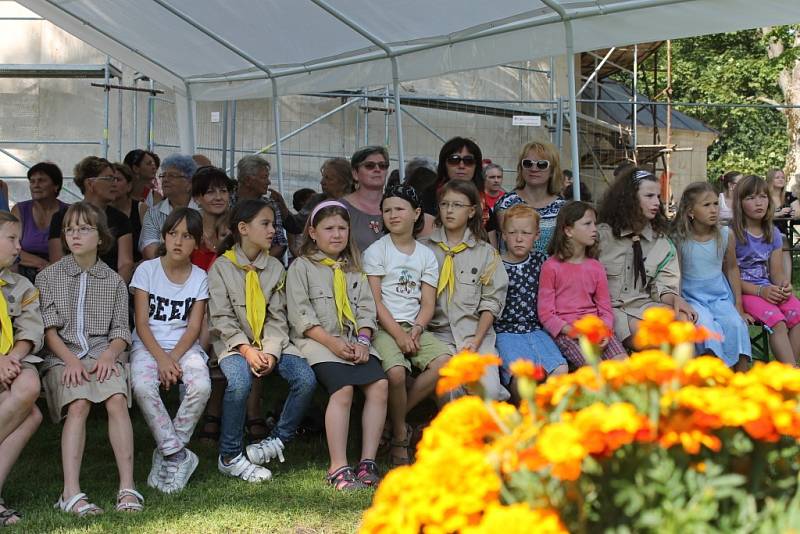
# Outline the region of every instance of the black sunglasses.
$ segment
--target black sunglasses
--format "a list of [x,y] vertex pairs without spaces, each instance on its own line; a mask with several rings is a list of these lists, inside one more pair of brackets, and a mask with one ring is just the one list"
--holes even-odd
[[451,165],[456,166],[462,163],[466,166],[470,167],[475,165],[477,161],[475,157],[470,155],[462,156],[457,154],[453,154],[447,157],[447,163]]
[[381,162],[367,161],[360,164],[359,166],[366,168],[368,170],[373,170],[377,167],[383,170],[387,170],[390,165],[388,162]]
[[550,162],[547,160],[539,160],[523,159],[521,163],[522,167],[527,169],[531,168],[535,166],[538,170],[547,170],[550,166]]

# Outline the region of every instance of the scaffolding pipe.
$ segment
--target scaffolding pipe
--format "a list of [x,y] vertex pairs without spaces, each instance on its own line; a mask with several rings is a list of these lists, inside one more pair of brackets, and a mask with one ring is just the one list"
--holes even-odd
[[384,99],[384,106],[385,110],[384,115],[384,141],[383,145],[388,147],[390,143],[389,122],[389,112],[390,114],[389,105],[389,87],[388,84],[385,88]]
[[236,117],[237,113],[237,102],[235,99],[232,104],[231,115],[232,113],[231,122],[231,132],[230,155],[230,169],[229,176],[233,176],[233,170],[236,163],[236,127],[237,121]]
[[0,140],[0,144],[17,145],[34,145],[38,144],[47,145],[102,145],[102,141],[87,141],[65,140],[17,140],[12,139],[8,140]]
[[[364,141],[362,146],[369,146],[369,116],[370,112],[369,107],[369,99],[366,95],[364,98],[364,105],[365,109],[364,116]],[[367,93],[367,89],[365,86],[364,90],[365,96]]]
[[[550,55],[548,59],[549,69],[548,77],[549,87],[549,97],[552,101],[555,97],[555,82],[553,73],[554,65],[554,57]],[[555,139],[556,132],[552,131],[554,123],[554,119],[552,106],[548,106],[548,125],[551,129],[550,138],[552,143]]]
[[402,111],[418,124],[438,139],[443,143],[444,143],[448,140],[439,134],[431,127],[420,119],[406,108],[403,108]]
[[122,142],[123,134],[123,128],[122,124],[123,120],[123,97],[122,90],[118,89],[118,151],[118,156],[117,161],[121,162],[123,159],[122,151],[123,152]]
[[[359,99],[352,99],[321,115],[311,121],[288,133],[280,138],[281,141],[285,141],[331,116],[356,103],[359,102]],[[263,147],[254,153],[259,154],[267,152],[277,145],[273,142]]]
[[25,167],[29,169],[31,168],[31,165],[23,160],[19,158],[12,153],[5,149],[1,148],[0,149],[0,153],[4,154],[13,160]]
[[395,121],[397,144],[398,159],[399,165],[399,177],[402,184],[405,177],[404,170],[404,149],[402,125],[402,110],[400,98],[400,86],[398,69],[397,64],[397,59],[392,57],[393,86],[395,113]]
[[632,141],[633,145],[634,161],[638,163],[637,151],[638,141],[638,45],[634,45],[633,70],[633,96],[632,125]]
[[224,170],[227,166],[227,161],[228,121],[229,101],[225,100],[223,108],[222,127],[222,159],[221,166]]
[[563,146],[563,126],[564,128],[563,120],[563,98],[559,98],[557,101],[556,132],[555,141],[556,146],[558,149],[560,153]]
[[[135,149],[138,147],[138,94],[135,90],[132,94],[132,111],[133,115],[132,128],[132,148]],[[137,88],[139,79],[138,77],[134,76],[133,84],[134,88]]]
[[595,57],[595,67],[593,71],[583,84],[581,88],[577,91],[576,96],[579,96],[588,86],[594,79],[616,49],[615,47],[612,47],[600,62],[598,65],[597,61],[597,57]]
[[276,155],[276,166],[278,174],[278,182],[279,192],[283,195],[285,193],[281,147],[280,116],[277,82],[274,78],[271,79],[272,89],[272,100],[273,118],[276,142],[275,141]]
[[110,112],[109,108],[110,104],[110,95],[108,86],[110,82],[110,74],[109,65],[110,57],[107,56],[104,68],[104,82],[106,86],[104,89],[104,125],[102,137],[102,148],[103,158],[108,159],[109,143],[109,128]]
[[580,173],[579,140],[576,94],[575,58],[574,49],[574,41],[573,30],[570,18],[562,6],[553,0],[542,0],[545,5],[558,14],[564,26],[565,33],[568,82],[569,103],[571,152],[573,179],[573,198],[580,201]]
[[[154,124],[155,104],[155,97],[153,92],[148,97],[148,105],[147,128],[147,145],[149,151],[153,151],[155,142]],[[151,89],[155,89],[155,82],[151,79],[149,83]]]

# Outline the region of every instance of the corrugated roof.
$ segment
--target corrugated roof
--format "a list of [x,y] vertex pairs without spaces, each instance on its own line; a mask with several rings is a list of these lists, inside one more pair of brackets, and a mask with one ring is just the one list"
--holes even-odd
[[[600,84],[598,100],[606,101],[611,100],[619,103],[602,102],[598,104],[598,118],[614,124],[630,125],[633,111],[631,102],[632,90],[619,82],[611,81],[606,81]],[[651,100],[642,94],[638,94],[637,125],[645,127],[653,127],[655,122],[658,128],[666,128],[667,106],[663,105],[652,106],[647,104]],[[674,109],[671,114],[672,128],[692,131],[713,133],[718,136],[719,132],[708,126],[701,121]],[[654,107],[656,116],[652,116]]]

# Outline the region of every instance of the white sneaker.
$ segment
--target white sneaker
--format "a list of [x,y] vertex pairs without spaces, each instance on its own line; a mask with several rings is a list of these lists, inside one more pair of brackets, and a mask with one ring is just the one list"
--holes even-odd
[[147,485],[152,488],[160,489],[160,484],[161,470],[163,466],[163,457],[157,448],[153,450],[152,461],[152,466],[149,474],[147,478]]
[[247,458],[253,463],[260,465],[269,463],[272,458],[277,458],[281,463],[285,461],[283,454],[284,445],[280,438],[274,437],[269,437],[257,443],[246,446],[246,452]]
[[230,464],[224,464],[221,455],[218,459],[218,468],[221,473],[244,480],[248,482],[257,483],[270,480],[273,475],[269,469],[251,463],[241,452]]
[[189,479],[199,464],[199,459],[196,454],[188,449],[184,449],[186,454],[184,459],[179,462],[171,462],[165,459],[163,462],[163,469],[165,474],[164,487],[157,488],[166,493],[174,493],[179,492],[184,489]]

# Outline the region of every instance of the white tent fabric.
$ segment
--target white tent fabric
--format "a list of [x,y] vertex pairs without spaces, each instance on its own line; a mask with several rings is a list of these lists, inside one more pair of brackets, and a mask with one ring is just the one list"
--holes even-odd
[[[178,115],[182,150],[193,150],[193,102],[200,100],[227,100],[354,88],[394,83],[395,105],[399,106],[398,83],[458,71],[634,43],[800,22],[799,0],[574,0],[233,0],[213,2],[206,0],[18,0],[19,3],[84,41],[174,90],[178,96]],[[576,117],[574,62],[568,62],[570,117]],[[396,113],[398,152],[403,160],[401,113]],[[571,128],[571,154],[578,154],[578,129]],[[280,137],[274,97],[276,139]],[[278,173],[281,177],[280,146],[278,142]],[[573,158],[573,171],[578,179],[577,158]]]
[[[397,58],[397,74],[400,81],[566,53],[566,43],[562,18],[544,2],[536,0],[491,0],[231,0],[223,3],[204,0],[18,0],[23,5],[95,47],[181,93],[189,83],[193,100],[215,100],[261,97],[271,93],[267,72],[277,79],[277,94],[295,94],[392,83],[392,56]],[[616,0],[578,1],[554,0],[548,3],[562,7],[572,21],[575,52],[619,45],[800,21],[800,2],[793,0]]]

